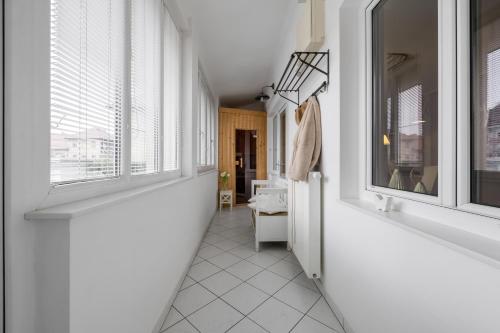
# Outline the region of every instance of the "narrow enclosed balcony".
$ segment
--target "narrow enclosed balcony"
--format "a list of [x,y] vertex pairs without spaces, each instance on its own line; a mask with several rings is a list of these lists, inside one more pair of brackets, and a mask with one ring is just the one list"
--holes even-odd
[[0,320],[0,333],[260,333],[500,333],[500,0],[3,0],[1,8],[1,177]]

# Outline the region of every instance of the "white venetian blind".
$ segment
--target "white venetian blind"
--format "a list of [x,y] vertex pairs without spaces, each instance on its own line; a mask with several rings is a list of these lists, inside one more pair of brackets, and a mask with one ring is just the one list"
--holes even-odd
[[126,3],[121,0],[51,0],[50,71],[51,143],[51,157],[50,180],[52,184],[65,183],[120,176],[121,171],[122,121],[124,84]]
[[131,128],[131,171],[132,175],[154,173],[159,171],[159,127],[161,104],[161,64],[162,58],[161,43],[161,21],[163,6],[161,0],[131,0],[131,7]]
[[164,89],[164,103],[163,126],[163,149],[164,153],[163,164],[164,171],[169,171],[178,170],[180,165],[180,108],[181,60],[181,36],[167,9],[165,7],[164,22],[164,77],[163,81]]

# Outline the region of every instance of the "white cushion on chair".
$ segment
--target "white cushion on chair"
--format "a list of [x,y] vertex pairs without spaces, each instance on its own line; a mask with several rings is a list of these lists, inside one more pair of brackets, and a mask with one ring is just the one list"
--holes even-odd
[[[259,208],[259,211],[268,214],[275,214],[283,212],[287,212],[287,207],[279,204],[280,203],[275,202],[275,200],[265,200]],[[254,210],[258,209],[257,208],[257,202],[253,202],[249,204],[248,203],[248,207]]]
[[275,214],[283,212],[287,212],[287,208],[285,206],[277,204],[269,203],[264,206],[265,207],[260,208],[260,211],[269,214]]

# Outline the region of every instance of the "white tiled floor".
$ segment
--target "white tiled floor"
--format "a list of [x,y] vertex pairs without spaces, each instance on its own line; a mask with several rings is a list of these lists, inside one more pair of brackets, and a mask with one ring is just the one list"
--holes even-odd
[[168,333],[185,332],[220,333],[224,332],[239,333],[279,332],[310,333],[344,333],[340,324],[312,281],[306,277],[294,255],[287,251],[285,243],[269,244],[262,244],[260,253],[255,252],[253,230],[250,224],[250,210],[242,207],[218,214],[209,228],[198,253],[181,287],[161,330]]

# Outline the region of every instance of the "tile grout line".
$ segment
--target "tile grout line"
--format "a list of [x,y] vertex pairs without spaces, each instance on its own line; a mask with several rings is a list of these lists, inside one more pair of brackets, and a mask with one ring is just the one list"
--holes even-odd
[[185,319],[192,327],[194,327],[197,332],[201,333],[201,331],[189,320],[186,316]]
[[[176,325],[185,319],[188,319],[173,305],[172,305],[162,325],[162,328],[165,323],[168,316],[168,315],[172,309],[174,309],[180,314],[181,318],[181,319],[172,324],[164,329],[165,330],[160,330],[160,333],[166,332],[168,329]],[[192,325],[191,322],[190,324]],[[194,325],[193,326],[194,328]]]
[[313,304],[303,315],[295,324],[289,331],[290,332],[292,332],[295,327],[306,317],[308,312],[318,303],[321,298],[321,297],[317,299]]
[[[302,310],[297,309],[290,305],[285,303],[279,299],[275,297],[276,294],[284,288],[295,280],[303,271],[302,269],[300,272],[290,279],[286,278],[289,282],[286,283],[269,297],[257,306],[244,317],[246,317],[253,322],[253,320],[248,316],[256,310],[263,304],[272,298],[277,301],[297,311],[302,314],[302,316],[294,325],[290,330],[289,332],[291,332],[307,315],[316,304],[321,300],[322,296],[317,290],[313,292],[318,293],[320,297],[304,312],[300,311]],[[295,265],[294,263],[289,262],[285,260],[288,257],[293,253],[291,252],[290,254],[280,259],[275,256],[272,257],[274,257],[280,260],[265,268],[261,271],[258,273],[253,276],[255,276],[263,272],[264,271],[266,271],[279,277],[284,278],[286,277],[284,277],[276,273],[269,270],[268,269],[268,268],[277,264],[283,261]],[[261,289],[250,284],[250,285],[259,290],[263,292],[267,295],[269,295],[268,293],[262,290]],[[312,319],[329,328],[331,328],[330,327],[312,318]],[[244,281],[245,282],[252,278],[252,277]],[[257,322],[256,324],[260,327],[261,327]],[[246,262],[246,259],[241,260]],[[272,254],[268,254],[270,255],[272,256]],[[238,263],[241,262],[240,260]],[[258,266],[261,267],[262,269],[262,266]]]
[[[183,314],[175,308],[173,304],[178,296],[179,292],[185,289],[190,288],[188,287],[181,289],[186,277],[190,276],[188,274],[190,270],[193,265],[191,261],[191,265],[189,267],[179,288],[177,291],[176,296],[173,301],[167,314],[163,320],[162,323],[160,327],[160,333],[164,332],[165,331],[169,329],[167,328],[162,331],[161,329],[165,323],[172,308],[176,309],[176,310],[183,318]],[[209,225],[206,229],[204,234],[203,237],[198,245],[195,257],[192,261],[197,257],[205,238],[207,233],[209,232],[208,230],[212,225],[215,222],[216,216],[213,216],[210,221]],[[174,326],[176,324],[169,326],[170,327]],[[194,279],[192,280],[196,282]]]
[[338,331],[339,330],[333,328],[318,320],[312,317],[308,314],[306,314],[307,317],[312,320],[330,329],[335,333],[342,333]]
[[[213,256],[207,259],[202,258],[203,259],[213,265],[221,269],[222,270],[207,277],[200,281],[197,281],[191,277],[190,277],[196,283],[191,286],[198,284],[212,294],[217,298],[187,316],[190,316],[197,312],[202,310],[204,308],[218,299],[224,303],[232,308],[243,316],[242,318],[229,328],[226,332],[235,326],[240,322],[246,318],[258,326],[265,330],[263,331],[269,332],[269,331],[254,321],[246,315],[224,300],[222,297],[243,284],[244,283],[248,283],[247,281],[267,269],[247,261],[240,257],[236,256],[241,260],[226,268],[222,268],[214,264],[208,260]],[[210,290],[206,287],[201,284],[201,282],[216,274],[221,273],[219,272],[223,271],[238,279],[242,282],[236,286],[227,291],[220,296],[217,295]],[[239,263],[244,262],[250,263],[262,269],[262,270],[253,275],[247,279],[243,280],[227,271],[226,269],[231,267]],[[269,294],[250,284],[249,285],[264,293],[267,297],[264,301],[257,305],[254,309],[249,312],[249,314],[259,307],[269,299],[273,297],[268,295]],[[232,249],[226,250],[223,252],[215,256],[215,257],[223,253],[229,252],[229,253],[233,255],[235,254],[230,253]],[[196,326],[188,320],[189,323],[198,330]],[[244,246],[244,244],[251,243],[247,242],[236,247]],[[214,243],[212,246],[217,247]],[[185,316],[182,314],[181,312],[181,316]],[[187,321],[187,317],[183,317],[186,319]],[[279,262],[282,260],[277,260]],[[277,259],[279,258],[274,257]]]
[[[246,318],[267,332],[269,331],[248,316],[256,310],[271,298],[303,314],[299,321],[292,327],[292,331],[300,322],[321,299],[321,295],[305,313],[289,305],[275,297],[276,294],[292,282],[304,288],[305,287],[293,281],[304,271],[302,270],[291,278],[286,277],[269,270],[270,267],[282,262],[297,266],[294,262],[285,260],[294,254],[290,251],[285,257],[279,257],[270,253],[265,253],[279,260],[266,267],[263,267],[247,260],[249,258],[261,253],[254,250],[252,246],[245,246],[255,241],[243,242],[233,239],[246,235],[246,233],[233,236],[229,238],[218,233],[210,230],[211,226],[216,225],[227,229],[222,231],[233,230],[240,227],[229,228],[221,224],[214,220],[211,225],[208,229],[200,243],[200,247],[203,242],[222,251],[222,252],[214,256],[207,258],[200,257],[197,253],[196,257],[203,259],[199,262],[190,266],[191,267],[195,266],[205,261],[221,270],[203,278],[199,281],[195,279],[187,273],[185,277],[188,277],[194,281],[194,284],[179,290],[177,294],[181,291],[189,288],[197,284],[216,297],[215,299],[193,312],[185,316],[173,305],[171,306],[181,315],[182,319],[170,326],[166,328],[163,332],[185,319],[191,325],[199,332],[199,330],[188,318],[217,300],[221,301],[242,315],[243,317],[233,325],[226,330],[226,332],[230,330]],[[222,297],[245,283],[267,295],[265,299],[257,305],[246,315],[224,300]],[[202,282],[221,272],[224,272],[238,279],[241,283],[226,291],[219,296],[203,285]],[[271,295],[248,282],[248,281],[264,271],[275,275],[288,281]],[[260,270],[246,279],[243,279],[226,270],[243,262],[248,263],[260,268]],[[223,268],[211,262],[210,259],[226,253],[238,257],[239,261],[225,268]],[[244,247],[256,253],[250,256],[243,258],[231,252],[233,250],[240,247]],[[229,240],[239,245],[225,250],[215,244]],[[223,239],[213,244],[205,241],[205,238],[210,234],[221,237]],[[312,319],[329,328],[330,327],[312,318]]]
[[[221,301],[232,308],[243,316],[243,317],[232,326],[228,330],[230,329],[246,318],[253,322],[257,325],[262,328],[267,332],[269,332],[259,324],[254,321],[246,315],[237,309],[232,305],[224,300],[222,297],[231,291],[235,289],[241,285],[246,282],[240,279],[241,283],[227,291],[220,296],[217,295],[206,287],[199,282],[192,285],[198,284],[216,297],[216,298],[200,308],[186,316],[185,316],[176,309],[181,315],[185,319],[194,327],[199,331],[197,327],[192,323],[188,319],[188,317],[193,315],[217,300]],[[265,293],[268,298],[264,301],[255,307],[256,308],[272,297]],[[208,279],[209,277],[205,278]]]
[[245,319],[247,319],[262,329],[266,332],[271,333],[268,330],[263,327],[258,323],[253,320],[246,315],[244,315],[244,317],[240,320],[230,327],[225,331],[224,332],[226,333],[230,331],[230,330],[236,326]]

